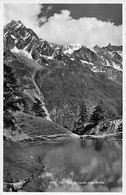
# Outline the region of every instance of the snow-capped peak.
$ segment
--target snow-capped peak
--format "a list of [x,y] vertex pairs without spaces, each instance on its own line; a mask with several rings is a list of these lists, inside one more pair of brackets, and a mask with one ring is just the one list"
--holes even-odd
[[70,45],[65,45],[63,48],[64,54],[71,54],[76,50],[78,50],[82,47],[86,47],[82,44],[68,44]]

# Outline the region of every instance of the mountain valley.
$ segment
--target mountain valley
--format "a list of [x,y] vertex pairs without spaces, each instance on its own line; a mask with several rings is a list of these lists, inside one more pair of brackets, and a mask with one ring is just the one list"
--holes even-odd
[[[122,89],[122,82],[123,70],[122,57],[123,50],[122,46],[117,46],[109,44],[103,47],[97,45],[92,48],[88,48],[83,44],[58,45],[39,38],[32,29],[25,27],[21,21],[15,21],[13,20],[4,27],[3,39],[4,45],[3,57],[4,59],[4,158],[4,179],[5,191],[47,192],[52,191],[73,192],[115,192],[122,190],[122,160],[121,156],[122,148]],[[103,181],[104,185],[90,185],[88,184],[95,181]],[[87,183],[82,182],[87,181]]]

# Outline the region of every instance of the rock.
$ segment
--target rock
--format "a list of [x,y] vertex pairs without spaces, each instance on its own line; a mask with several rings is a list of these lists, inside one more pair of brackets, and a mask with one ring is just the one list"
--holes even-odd
[[12,183],[4,182],[3,189],[5,192],[17,192],[27,185],[30,181],[31,183],[32,178],[33,180],[33,175],[30,176],[30,177],[23,180],[21,180],[18,182]]

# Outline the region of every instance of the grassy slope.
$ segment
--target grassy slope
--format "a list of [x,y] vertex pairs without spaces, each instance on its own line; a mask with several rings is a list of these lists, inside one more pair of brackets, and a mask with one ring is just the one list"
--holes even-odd
[[[46,70],[39,70],[36,75],[36,79],[35,80],[38,86],[41,90],[45,97],[46,101],[46,105],[47,109],[51,112],[53,120],[57,122],[62,125],[67,122],[71,124],[77,116],[78,108],[82,101],[85,101],[89,108],[94,106],[99,103],[100,100],[102,100],[105,108],[108,112],[108,117],[111,118],[113,114],[116,118],[120,115],[119,111],[121,106],[122,94],[122,88],[121,84],[115,82],[109,79],[105,75],[98,73],[94,73],[89,69],[84,67],[79,64],[75,66],[59,66],[56,64],[50,64]],[[57,110],[56,117],[55,115],[54,117],[53,109]]]
[[[39,63],[35,63],[33,60],[29,59],[23,55],[14,53],[13,55],[10,51],[10,53],[7,53],[6,61],[9,61],[9,65],[12,67],[14,75],[17,80],[17,84],[18,82],[20,92],[23,94],[23,98],[25,103],[26,104],[21,106],[21,110],[24,111],[30,112],[33,104],[34,98],[37,97],[39,98],[40,94],[39,90],[34,82],[34,75],[38,69],[43,69],[43,66],[38,64]],[[34,114],[33,112],[32,114]]]
[[29,114],[26,114],[22,112],[19,112],[15,114],[15,116],[17,123],[18,128],[21,128],[23,132],[27,134],[28,136],[33,137],[42,135],[46,136],[59,134],[63,134],[72,135],[72,133],[68,130],[64,128],[53,122],[49,121],[46,119],[40,117],[36,117]]
[[34,89],[35,87],[33,82],[32,77],[34,74],[36,70],[41,69],[42,69],[42,66],[41,66],[33,61],[22,55],[15,54],[16,58],[16,59],[11,62],[10,65],[12,66],[14,73],[14,74],[18,81],[18,83],[20,87],[21,89],[22,87],[22,91],[26,89]]
[[[38,95],[39,97],[39,93],[37,87],[34,82],[33,76],[37,70],[38,71],[39,71],[43,69],[43,66],[41,66],[33,61],[34,60],[26,59],[28,58],[22,55],[15,54],[11,54],[10,52],[10,56],[7,58],[10,58],[10,66],[12,66],[14,73],[15,77],[17,78],[20,89],[24,95],[25,100],[26,100],[29,107],[29,109],[32,105],[32,97],[34,97],[34,95]],[[18,126],[17,124],[18,128],[22,130],[24,134],[26,134],[29,136],[34,136],[47,135],[64,134],[71,135],[72,133],[66,129],[54,123],[40,117],[36,117],[28,114],[22,113],[24,112],[18,112],[20,113],[16,113],[15,116],[17,120]],[[23,92],[27,90],[29,93],[29,95],[27,95],[27,94]],[[16,136],[18,135],[14,135],[17,140]],[[22,136],[24,137],[23,133]],[[18,136],[21,137],[21,136],[22,135]]]
[[[57,62],[51,61],[49,66],[44,67],[44,64],[40,65],[36,63],[32,60],[28,59],[24,56],[16,54],[16,58],[12,61],[11,65],[13,68],[15,75],[19,82],[20,88],[24,95],[24,98],[29,106],[29,110],[31,109],[33,101],[32,98],[35,95],[39,95],[37,87],[40,89],[45,98],[45,105],[47,109],[51,114],[52,120],[63,126],[67,125],[69,129],[73,129],[74,122],[78,117],[79,110],[80,108],[80,104],[84,101],[89,109],[92,110],[95,105],[99,103],[100,100],[102,100],[104,104],[105,109],[108,113],[108,118],[114,118],[120,116],[121,105],[122,97],[122,88],[121,84],[115,82],[109,79],[102,74],[93,72],[81,64],[68,64],[65,66],[57,61]],[[35,75],[35,83],[33,80],[33,75]]]

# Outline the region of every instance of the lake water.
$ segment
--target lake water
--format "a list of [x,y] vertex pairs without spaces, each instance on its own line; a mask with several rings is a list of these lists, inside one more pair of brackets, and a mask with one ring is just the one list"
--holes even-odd
[[87,139],[85,140],[79,139],[71,141],[64,143],[45,143],[33,145],[30,146],[29,155],[33,158],[37,158],[43,168],[41,172],[38,177],[40,191],[63,192],[73,192],[77,191],[82,192],[94,192],[101,191],[105,192],[109,191],[113,192],[117,191],[117,192],[122,190],[122,149],[121,145],[116,142],[111,140],[109,141],[104,141],[100,139]]

